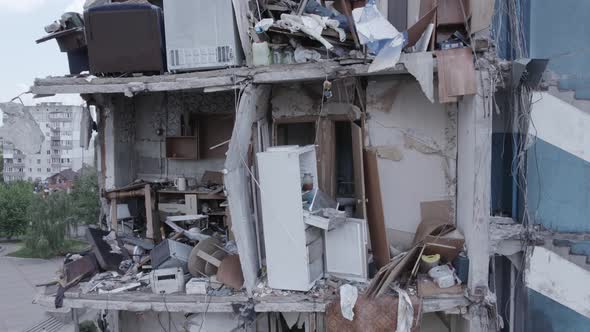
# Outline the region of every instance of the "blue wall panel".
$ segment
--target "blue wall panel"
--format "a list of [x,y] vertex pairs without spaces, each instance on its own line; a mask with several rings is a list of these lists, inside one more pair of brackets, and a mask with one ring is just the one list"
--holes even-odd
[[549,68],[560,76],[560,88],[576,91],[576,98],[583,99],[590,99],[590,59],[590,22],[588,18],[590,14],[590,1],[580,0],[530,0],[530,34],[529,45],[530,57],[537,58],[550,58]]
[[563,150],[538,138],[535,144],[527,151],[528,197],[529,210],[536,223],[541,224],[550,229],[561,232],[590,232],[590,163],[583,160]]
[[526,332],[578,332],[590,330],[590,319],[589,319],[541,294],[529,289],[528,292],[528,313],[530,318],[526,323]]

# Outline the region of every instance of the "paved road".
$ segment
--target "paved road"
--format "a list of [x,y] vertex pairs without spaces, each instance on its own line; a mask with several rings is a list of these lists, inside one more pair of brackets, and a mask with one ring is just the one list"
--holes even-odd
[[0,254],[0,331],[13,332],[19,332],[47,318],[44,308],[38,305],[31,303],[36,293],[35,284],[43,283],[54,279],[57,271],[61,264],[63,259],[59,258],[49,260],[14,258],[5,255],[18,249],[18,245],[10,243],[0,243],[4,249]]

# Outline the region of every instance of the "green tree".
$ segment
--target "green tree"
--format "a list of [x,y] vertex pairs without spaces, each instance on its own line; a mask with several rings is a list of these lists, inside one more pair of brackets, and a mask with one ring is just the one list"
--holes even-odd
[[62,253],[68,249],[68,242],[66,241],[67,231],[75,222],[71,216],[72,206],[70,198],[68,194],[64,192],[57,192],[45,197],[40,195],[36,195],[33,200],[28,211],[28,228],[25,237],[25,247],[38,256],[44,258],[51,257]]
[[79,224],[94,224],[98,222],[100,211],[99,191],[97,171],[93,168],[86,167],[81,170],[81,176],[75,180],[71,194],[72,204],[72,213],[71,217]]
[[11,183],[0,183],[0,236],[10,238],[24,234],[27,227],[27,211],[34,197],[32,184],[25,182],[15,182]]
[[4,164],[3,155],[3,151],[0,147],[0,182],[4,182]]

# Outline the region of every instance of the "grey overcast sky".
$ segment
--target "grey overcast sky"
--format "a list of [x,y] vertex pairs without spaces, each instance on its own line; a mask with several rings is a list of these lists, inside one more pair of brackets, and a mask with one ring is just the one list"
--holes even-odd
[[[28,90],[36,77],[41,77],[63,75],[69,73],[66,54],[60,52],[56,42],[50,41],[37,45],[34,41],[45,34],[44,27],[60,17],[66,11],[81,11],[84,0],[0,0],[0,102],[8,101],[17,95]],[[32,104],[44,101],[59,101],[70,104],[79,104],[83,103],[78,95],[67,95],[33,100],[31,94],[22,97],[24,104]]]

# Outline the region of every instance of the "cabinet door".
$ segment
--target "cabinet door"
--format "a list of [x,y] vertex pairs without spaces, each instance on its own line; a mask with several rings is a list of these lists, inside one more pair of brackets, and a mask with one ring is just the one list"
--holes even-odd
[[288,148],[276,148],[265,152],[257,153],[259,173],[261,200],[262,218],[268,278],[270,288],[306,291],[311,288],[309,280],[305,227],[301,199],[301,184],[300,163],[298,149]]
[[190,194],[186,194],[188,195],[185,195],[185,201],[186,209],[185,211],[187,214],[194,215],[198,214],[198,202],[197,195]]
[[326,261],[326,272],[338,277],[354,280],[363,281],[367,280],[367,224],[366,220],[349,218],[343,225],[325,233]]

